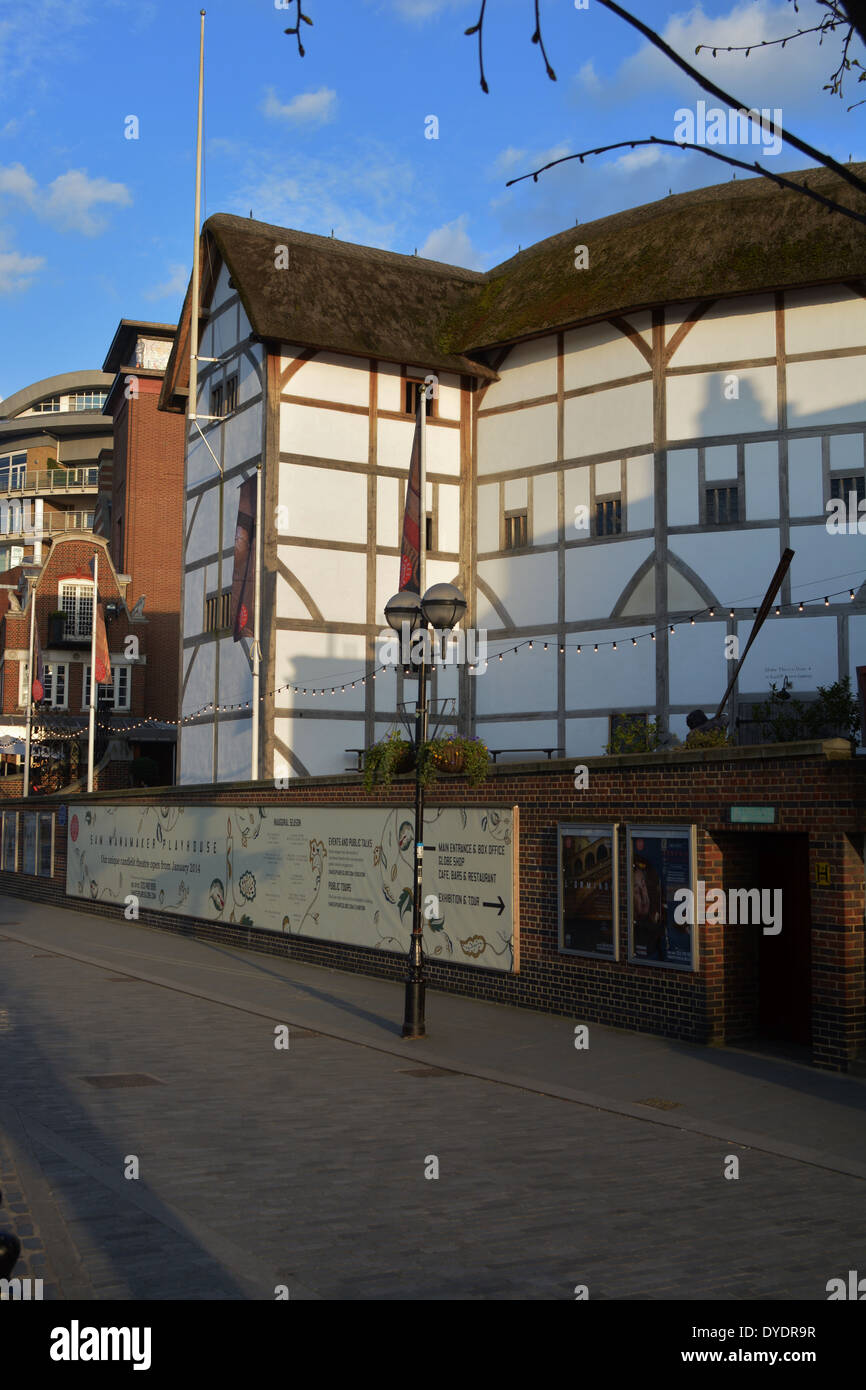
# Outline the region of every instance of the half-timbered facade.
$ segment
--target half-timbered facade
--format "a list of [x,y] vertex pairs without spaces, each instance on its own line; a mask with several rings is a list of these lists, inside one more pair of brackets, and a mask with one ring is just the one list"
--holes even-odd
[[[250,777],[252,662],[249,641],[234,643],[228,625],[238,487],[262,465],[262,663],[259,777],[337,772],[393,723],[405,695],[398,670],[376,670],[385,603],[398,587],[399,535],[413,432],[413,382],[433,378],[437,389],[427,419],[428,582],[456,581],[469,598],[468,623],[487,632],[489,666],[484,674],[440,671],[434,698],[455,700],[450,718],[498,749],[558,748],[570,756],[602,752],[617,715],[657,718],[662,729],[683,735],[688,710],[715,707],[729,679],[733,636],[743,641],[784,548],[796,553],[777,603],[734,693],[734,718],[785,675],[804,697],[863,664],[866,507],[862,509],[866,423],[866,254],[860,226],[757,179],[672,197],[553,237],[485,275],[220,215],[204,227],[198,417],[188,428],[180,777],[189,783]],[[185,410],[190,309],[187,301],[163,389],[163,408]],[[843,498],[854,525],[828,525],[828,505]]]

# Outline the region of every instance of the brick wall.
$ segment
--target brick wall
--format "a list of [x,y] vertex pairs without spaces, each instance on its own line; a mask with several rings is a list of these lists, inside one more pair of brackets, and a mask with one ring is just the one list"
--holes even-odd
[[[588,759],[589,787],[576,792],[573,766],[566,762],[495,766],[485,784],[473,790],[460,777],[441,781],[428,795],[429,805],[510,804],[519,806],[520,971],[513,976],[429,958],[426,972],[434,988],[695,1042],[738,1042],[754,1033],[757,1015],[757,955],[760,927],[701,926],[699,968],[694,973],[628,963],[626,933],[627,871],[622,834],[620,860],[619,961],[566,956],[558,952],[556,822],[575,821],[697,825],[696,877],[711,887],[748,887],[753,883],[763,835],[793,835],[815,863],[830,864],[830,884],[811,888],[813,1062],[843,1071],[864,1043],[864,925],[863,836],[866,825],[866,760],[842,756],[848,745],[831,743]],[[358,776],[293,780],[286,791],[261,783],[102,793],[91,800],[120,804],[407,805],[412,801],[411,777],[367,795]],[[142,911],[141,920],[167,929],[360,973],[402,980],[406,957],[375,950]],[[114,917],[123,909],[65,898],[65,831],[58,831],[54,880],[37,880],[0,874],[0,888]],[[777,814],[772,826],[731,827],[731,805],[773,805]],[[66,805],[78,809],[89,798],[70,798]]]

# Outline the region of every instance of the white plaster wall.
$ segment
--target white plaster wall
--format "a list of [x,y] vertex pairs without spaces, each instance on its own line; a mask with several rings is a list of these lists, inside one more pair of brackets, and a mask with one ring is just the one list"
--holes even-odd
[[280,547],[280,559],[305,588],[327,622],[346,622],[357,623],[366,621],[366,554],[287,545]]
[[[590,467],[576,467],[564,469],[564,523],[566,540],[575,540],[588,539],[591,534],[591,517],[589,518],[590,526],[576,529],[576,507],[589,508],[590,496]],[[587,515],[581,512],[581,516]]]
[[504,504],[506,510],[514,510],[528,507],[528,501],[529,483],[527,478],[505,480],[504,488]]
[[[602,755],[605,751],[605,746],[609,739],[609,723],[607,719],[595,717],[570,719],[566,721],[566,747],[568,756],[587,757]],[[580,793],[575,791],[575,819],[580,816]]]
[[692,535],[674,535],[669,538],[669,549],[685,561],[703,580],[711,591],[719,596],[719,602],[731,605],[759,605],[779,560],[780,552],[778,529],[769,527],[765,530],[726,532],[708,531]]
[[788,469],[789,513],[791,517],[820,515],[824,510],[821,438],[791,438],[788,445]]
[[[829,439],[830,465],[831,470],[845,469],[858,471],[864,468],[864,436],[858,432],[850,434],[831,435]],[[864,377],[866,377],[866,358],[864,358]],[[864,381],[864,398],[866,398],[866,381]]]
[[250,459],[260,456],[262,444],[262,404],[260,402],[226,418],[223,424],[209,434],[209,441],[216,455],[220,458],[219,441],[219,431],[223,430],[225,438],[225,467],[230,467]]
[[[219,547],[219,510],[218,489],[216,486],[202,493],[200,498],[188,498],[187,503],[187,528],[192,521],[192,527],[186,549],[186,564],[191,563],[217,551]],[[196,502],[198,502],[198,510],[193,521]]]
[[[347,747],[362,748],[365,744],[363,721],[330,720],[322,718],[281,719],[276,722],[276,734],[297,756],[312,775],[336,774],[352,769],[355,765],[355,756],[346,753]],[[298,775],[290,765],[286,767],[281,752],[277,749],[275,755],[275,775],[292,777]]]
[[212,782],[212,725],[185,726],[181,734],[182,744],[180,785],[193,785]]
[[312,359],[304,363],[291,379],[286,388],[288,394],[355,405],[367,408],[369,403],[369,367],[366,359],[357,358],[321,351]]
[[[852,691],[856,696],[857,690],[857,684],[856,667],[866,665],[866,616],[856,616],[852,615],[849,619],[849,648],[850,656],[848,673],[851,680]],[[861,743],[860,748],[862,753],[863,748]]]
[[437,407],[438,415],[445,419],[459,420],[461,411],[460,378],[455,373],[439,373]]
[[[855,582],[855,576],[863,572],[865,547],[863,534],[828,533],[825,524],[817,524],[790,527],[790,544],[795,553],[791,566],[792,597],[797,601],[816,597],[821,600],[823,595],[843,589],[845,585]],[[848,602],[846,592],[841,601]]]
[[477,544],[479,553],[491,552],[499,549],[499,484],[479,485],[477,492]]
[[[567,550],[565,556],[566,592],[566,620],[571,621],[600,619],[609,616],[623,590],[654,547],[650,537]],[[551,590],[551,605],[555,604],[555,591]]]
[[[290,584],[284,579],[282,574],[278,572],[276,584],[276,593],[277,615],[282,618],[288,618],[309,621],[314,620],[314,614]],[[280,559],[284,564],[287,558],[280,552]]]
[[[365,675],[365,646],[363,637],[354,634],[324,633],[304,631],[277,630],[275,663],[278,686],[288,683],[300,686],[299,692],[282,691],[278,698],[279,707],[318,711],[326,700],[328,707],[337,710],[364,710],[364,691],[361,682]],[[311,696],[309,689],[323,687],[327,684],[328,691],[332,685],[338,690],[335,696]],[[301,692],[305,688],[309,691],[305,697]]]
[[238,341],[238,321],[236,305],[222,312],[212,314],[208,321],[208,329],[210,330],[208,350],[201,350],[203,356],[221,357],[232,349]]
[[365,475],[347,470],[322,469],[315,466],[280,462],[279,503],[288,507],[288,534],[313,539],[366,543],[366,498],[367,480]]
[[[263,350],[259,344],[253,344],[242,354],[236,360],[239,379],[238,388],[238,400],[240,405],[244,405],[262,390],[262,370]],[[251,353],[257,366],[253,364],[246,352]]]
[[[183,712],[185,716],[204,708],[213,700],[214,682],[215,645],[209,641],[190,651],[184,651],[184,673],[190,672],[183,698]],[[190,671],[190,662],[193,663]]]
[[[776,617],[770,616],[764,625],[744,665],[739,681],[740,697],[747,700],[752,696],[767,698],[771,680],[779,683],[786,673],[792,679],[792,695],[814,692],[819,684],[826,685],[837,680],[837,643],[835,618]],[[742,645],[751,629],[751,622],[739,622],[739,634]]]
[[716,707],[732,674],[732,664],[725,659],[726,622],[700,622],[693,627],[688,623],[677,625],[675,634],[669,639],[669,697],[672,704],[686,704],[704,708],[709,713],[709,706]]
[[236,290],[232,289],[229,284],[230,274],[226,263],[222,261],[211,301],[212,308],[217,308],[236,294]]
[[[579,634],[569,634],[569,648],[566,658],[566,706],[573,710],[596,708],[607,709],[613,712],[648,709],[655,706],[655,646],[648,637],[640,640],[634,648],[631,644],[629,631],[624,633],[623,628],[611,628]],[[617,641],[617,652],[602,643]],[[598,653],[594,652],[594,643],[600,644]],[[581,645],[581,653],[577,654],[575,644]]]
[[376,539],[379,546],[399,546],[401,537],[403,490],[397,479],[390,477],[378,477],[377,482]]
[[863,421],[866,416],[866,360],[863,355],[787,364],[788,420],[790,427],[817,424],[837,424]]
[[724,445],[708,446],[705,451],[705,478],[707,483],[737,481],[737,444]]
[[843,285],[785,292],[786,351],[790,354],[866,344],[866,300]]
[[[443,473],[458,478],[460,473],[460,433],[458,429],[436,425],[435,421],[430,421],[425,433],[426,447],[426,469],[428,477],[435,473]],[[410,454],[407,458],[407,468],[411,452],[410,444]]]
[[698,474],[698,458],[696,449],[683,449],[668,451],[667,490],[668,526],[697,525],[699,517]]
[[[482,561],[478,565],[478,574],[492,589],[502,601],[514,624],[518,626],[532,626],[544,621],[544,614],[554,615],[556,606],[556,555],[550,551],[540,554],[517,555]],[[500,626],[500,620],[480,590],[478,596],[478,624],[494,630]]]
[[366,463],[368,459],[368,417],[364,415],[316,407],[311,407],[283,402],[280,407],[280,452],[352,462]]
[[[411,458],[415,426],[413,420],[408,417],[401,420],[378,419],[377,456],[377,466],[382,467],[401,468],[408,474]],[[432,431],[429,427],[426,431],[427,453],[427,472],[432,471],[430,467],[430,445]]]
[[[773,430],[777,428],[776,372],[774,367],[740,369],[737,373],[720,372],[695,373],[680,377],[668,377],[666,384],[668,437],[673,440],[687,439]],[[731,374],[739,378],[739,399],[726,399],[724,392],[726,381]]]
[[607,321],[567,332],[564,336],[564,389],[568,391],[649,371],[649,365],[643,355],[620,330]]
[[[555,715],[557,698],[557,643],[555,638],[547,638],[550,644],[547,652],[542,651],[544,638],[533,638],[533,650],[523,645],[514,653],[512,644],[488,637],[488,670],[473,678],[476,692],[476,709],[479,719],[482,713],[500,713],[551,710]],[[502,662],[498,660],[500,651],[503,656]]]
[[746,443],[744,452],[745,458],[745,488],[746,520],[778,519],[780,513],[778,444],[774,441]]
[[[558,533],[557,473],[537,474],[532,480],[533,516],[534,544],[546,544],[556,541]],[[570,535],[568,530],[569,516],[566,512],[566,539],[573,539],[575,535],[574,530]]]
[[252,674],[245,650],[243,642],[235,643],[232,637],[220,639],[220,676],[219,703],[242,703],[252,698]]
[[218,781],[246,781],[250,779],[251,764],[252,725],[250,719],[238,720],[233,719],[220,721],[218,736]]
[[717,301],[692,327],[671,359],[671,365],[678,367],[776,356],[774,300],[772,296],[766,295],[741,299]]
[[395,364],[379,362],[378,369],[377,405],[379,410],[402,411],[403,406],[401,374],[400,368]]
[[521,469],[550,462],[556,459],[556,428],[557,406],[552,404],[516,410],[478,420],[478,475]]
[[499,370],[500,381],[491,383],[484,396],[482,409],[487,409],[556,393],[556,337],[552,336],[518,344],[512,347]]
[[[217,477],[218,473],[217,469],[204,442],[196,431],[189,439],[188,446],[186,472],[186,485],[187,489]],[[210,447],[214,447],[213,440]]]
[[613,492],[619,492],[621,484],[621,467],[619,459],[595,465],[594,471],[595,477],[595,490],[597,495]]
[[204,614],[204,572],[201,568],[186,572],[184,586],[184,609],[183,630],[184,636],[192,636],[203,632]]
[[438,490],[438,549],[456,554],[459,552],[460,529],[459,487],[442,484]]
[[630,447],[652,442],[652,382],[641,383],[598,391],[588,395],[566,399],[564,407],[564,451],[567,459],[611,451],[627,451]]
[[624,524],[626,530],[633,531],[652,529],[654,522],[654,476],[652,455],[642,455],[628,459],[626,464],[627,488]]

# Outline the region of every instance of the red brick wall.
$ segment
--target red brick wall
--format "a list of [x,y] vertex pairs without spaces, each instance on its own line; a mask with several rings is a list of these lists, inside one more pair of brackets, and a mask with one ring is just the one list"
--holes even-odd
[[[427,975],[434,988],[695,1042],[739,1041],[754,1030],[756,1015],[756,956],[759,927],[701,926],[699,970],[693,973],[626,962],[627,866],[621,837],[620,870],[620,960],[615,962],[561,955],[557,948],[556,822],[562,821],[697,825],[696,877],[711,887],[749,887],[762,835],[797,834],[812,856],[833,866],[830,886],[812,889],[814,1064],[844,1071],[864,1042],[864,876],[862,851],[866,814],[866,759],[836,759],[832,745],[811,744],[761,749],[715,750],[703,753],[587,759],[589,788],[575,791],[573,769],[567,762],[495,767],[486,783],[474,790],[458,778],[441,782],[428,796],[429,804],[501,804],[519,806],[520,970],[511,976],[430,958]],[[412,801],[411,778],[368,795],[357,776],[297,779],[284,791],[267,784],[168,788],[154,792],[106,793],[92,800],[132,804],[405,805]],[[142,912],[141,920],[167,929],[368,974],[403,979],[406,957],[364,948],[277,935],[265,931]],[[19,878],[8,890],[65,902],[65,833],[58,832],[58,860],[52,884]],[[730,806],[774,805],[777,815],[772,826],[731,827]],[[77,906],[116,918],[122,909],[94,902]],[[80,806],[89,798],[72,798],[66,804]]]

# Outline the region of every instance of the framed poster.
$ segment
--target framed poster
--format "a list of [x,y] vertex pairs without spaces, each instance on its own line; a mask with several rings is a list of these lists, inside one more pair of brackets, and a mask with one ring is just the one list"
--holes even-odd
[[17,831],[17,812],[3,812],[2,868],[7,872],[16,872]]
[[614,960],[618,958],[618,879],[617,824],[557,824],[557,862],[559,941],[558,949],[562,953]]
[[39,812],[38,866],[38,876],[51,877],[53,872],[53,833],[54,817],[52,813],[45,813]]
[[21,817],[22,825],[22,873],[35,875],[37,871],[37,813],[22,813]]
[[695,826],[627,826],[629,963],[652,964],[693,971],[698,963],[697,931],[695,923],[674,921],[678,905],[674,897],[678,889],[689,888],[694,894]]

